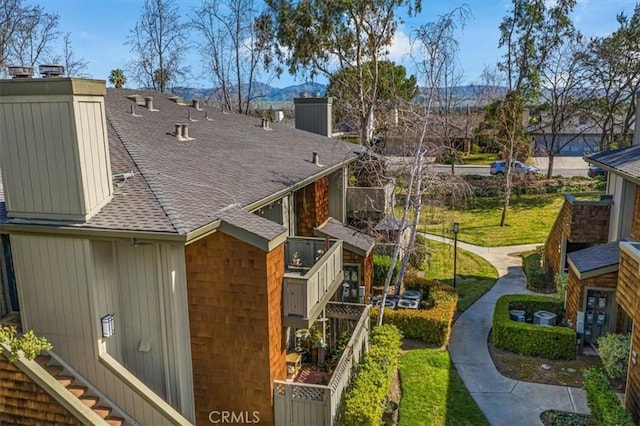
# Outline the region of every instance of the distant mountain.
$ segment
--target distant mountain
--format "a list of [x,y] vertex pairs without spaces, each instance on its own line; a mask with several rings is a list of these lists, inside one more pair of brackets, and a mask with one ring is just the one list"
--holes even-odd
[[[305,92],[312,96],[316,93],[320,93],[321,97],[326,95],[326,85],[318,83],[312,82],[280,88],[276,88],[264,83],[255,82],[252,89],[253,91],[252,95],[258,102],[292,102],[294,97],[299,97],[301,93]],[[214,89],[212,88],[207,89],[201,88],[177,87],[172,91],[176,94],[186,99],[209,99],[213,97]],[[246,86],[242,88],[246,91]]]
[[[280,88],[276,88],[264,83],[255,82],[253,86],[253,95],[256,103],[271,102],[284,103],[288,103],[292,102],[294,98],[305,92],[310,96],[318,93],[322,96],[326,95],[327,86],[319,83],[311,82]],[[465,86],[458,86],[451,88],[457,101],[456,103],[458,107],[478,107],[482,106],[486,103],[487,95],[493,93],[499,96],[504,95],[507,89],[503,87],[492,87],[476,85],[467,85]],[[174,93],[186,99],[201,99],[206,100],[214,97],[214,89],[179,87],[174,89]],[[422,87],[416,101],[425,101],[427,96],[427,90]]]

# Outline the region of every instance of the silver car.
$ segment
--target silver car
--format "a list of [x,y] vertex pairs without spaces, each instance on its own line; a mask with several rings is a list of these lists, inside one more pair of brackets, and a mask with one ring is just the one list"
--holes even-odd
[[[523,163],[515,160],[511,162],[511,170],[514,172],[524,174],[536,174],[540,173],[540,169],[534,166],[528,165]],[[493,163],[490,168],[490,175],[503,175],[506,171],[506,160],[498,160]]]

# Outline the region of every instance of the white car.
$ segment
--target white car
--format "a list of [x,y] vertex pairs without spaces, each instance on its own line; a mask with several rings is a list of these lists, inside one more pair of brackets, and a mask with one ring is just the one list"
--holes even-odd
[[[540,169],[534,166],[528,165],[523,163],[519,161],[511,161],[511,170],[517,173],[526,174],[536,174],[540,173]],[[494,162],[491,166],[489,171],[491,175],[503,175],[506,171],[506,160],[499,160]]]

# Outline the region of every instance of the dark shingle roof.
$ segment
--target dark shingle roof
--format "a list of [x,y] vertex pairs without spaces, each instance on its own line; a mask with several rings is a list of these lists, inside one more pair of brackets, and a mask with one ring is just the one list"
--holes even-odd
[[277,223],[261,217],[257,215],[243,210],[236,206],[235,206],[219,213],[219,217],[225,222],[231,225],[262,238],[267,241],[270,241],[287,231],[285,227]]
[[567,254],[568,257],[579,273],[584,273],[619,264],[619,242],[612,242],[610,243],[587,248]]
[[375,238],[371,235],[362,232],[355,228],[346,225],[335,219],[331,218],[328,221],[316,229],[317,233],[327,236],[331,238],[343,240],[347,244],[360,251],[362,255],[366,255],[375,245]]
[[[120,89],[109,89],[105,98],[107,118],[173,226],[180,233],[186,233],[219,219],[218,212],[232,205],[245,207],[308,179],[326,174],[328,169],[355,157],[357,146],[309,133],[272,124],[272,130],[262,129],[259,119],[238,114],[227,114],[209,109],[207,119],[204,110],[200,111],[189,106],[181,105],[155,92],[136,92]],[[143,96],[154,96],[154,111],[149,111],[127,97],[135,93]],[[190,141],[180,142],[173,134],[176,123],[188,124]],[[318,152],[320,167],[312,163],[312,152]],[[131,113],[132,104],[135,108],[135,115]]]
[[585,160],[593,164],[616,171],[620,172],[632,178],[640,178],[640,144],[627,147],[608,151],[599,152],[585,157]]

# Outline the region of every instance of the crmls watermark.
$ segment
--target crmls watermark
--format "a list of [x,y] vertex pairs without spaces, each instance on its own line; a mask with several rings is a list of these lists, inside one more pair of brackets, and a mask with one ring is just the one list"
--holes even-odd
[[238,412],[232,411],[213,411],[209,413],[209,422],[216,424],[253,424],[261,422],[260,421],[259,411],[248,412],[250,411],[242,411]]

